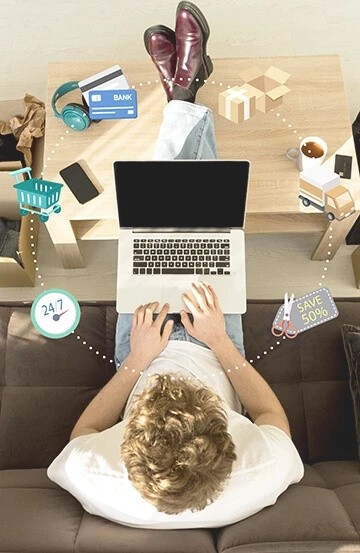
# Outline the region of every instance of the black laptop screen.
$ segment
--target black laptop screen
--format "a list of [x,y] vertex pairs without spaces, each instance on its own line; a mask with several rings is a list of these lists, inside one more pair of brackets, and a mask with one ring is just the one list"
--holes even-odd
[[120,227],[167,228],[226,228],[230,227],[243,228],[244,224],[250,165],[248,161],[238,160],[186,160],[152,161],[126,161],[114,161],[115,185]]

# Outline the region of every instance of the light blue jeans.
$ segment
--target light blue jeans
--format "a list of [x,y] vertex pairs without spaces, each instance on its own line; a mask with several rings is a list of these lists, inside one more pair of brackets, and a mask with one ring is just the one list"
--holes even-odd
[[[217,159],[217,153],[213,114],[211,110],[203,105],[176,100],[169,101],[163,111],[163,119],[156,143],[153,158],[157,160],[186,159]],[[130,352],[130,336],[132,320],[132,314],[119,312],[117,321],[115,355],[115,361],[117,369]],[[225,314],[226,332],[242,355],[245,355],[243,341],[242,319],[240,314]],[[189,335],[181,323],[178,315],[171,314],[166,317],[174,319],[174,326],[169,340],[180,340],[192,342],[203,347],[208,347]]]

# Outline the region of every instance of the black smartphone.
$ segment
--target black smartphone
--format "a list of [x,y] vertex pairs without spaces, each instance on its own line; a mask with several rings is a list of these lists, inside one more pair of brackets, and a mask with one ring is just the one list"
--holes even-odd
[[335,157],[335,163],[334,172],[336,172],[341,177],[347,179],[351,179],[352,160],[352,156],[336,154]]
[[86,203],[99,195],[99,191],[94,184],[83,168],[78,162],[75,162],[59,171],[59,173],[78,201],[82,204]]

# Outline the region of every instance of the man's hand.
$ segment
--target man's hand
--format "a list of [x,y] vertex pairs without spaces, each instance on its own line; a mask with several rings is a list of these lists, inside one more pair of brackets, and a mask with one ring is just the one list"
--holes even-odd
[[172,330],[173,324],[172,320],[167,321],[161,334],[161,328],[169,309],[169,305],[165,303],[154,322],[153,317],[154,312],[158,306],[160,302],[153,302],[137,308],[133,315],[132,326],[130,336],[130,344],[131,354],[145,362],[149,365],[161,352],[167,344]]
[[195,338],[204,343],[210,348],[220,340],[227,336],[226,331],[225,319],[219,304],[218,298],[214,290],[211,286],[201,282],[198,284],[192,283],[192,295],[184,293],[182,297],[185,304],[193,316],[193,322],[191,322],[188,313],[184,310],[180,311],[181,321],[188,333]]

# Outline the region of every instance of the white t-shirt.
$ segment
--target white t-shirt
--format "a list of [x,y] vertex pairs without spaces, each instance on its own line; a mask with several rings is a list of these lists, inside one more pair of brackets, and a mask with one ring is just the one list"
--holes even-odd
[[[49,478],[77,498],[87,512],[131,527],[166,529],[208,527],[221,527],[242,520],[275,503],[278,497],[292,484],[300,481],[304,473],[304,467],[296,447],[286,433],[272,425],[257,426],[241,414],[241,405],[229,381],[212,351],[192,343],[181,341],[170,341],[165,349],[139,379],[130,395],[124,413],[124,420],[101,432],[78,437],[69,442],[48,468],[47,473]],[[123,440],[124,428],[129,408],[136,394],[145,387],[148,374],[175,373],[186,378],[195,378],[215,391],[223,399],[228,418],[228,430],[235,444],[237,459],[234,463],[232,473],[224,490],[215,502],[197,512],[186,511],[176,515],[161,513],[149,502],[144,499],[129,480],[125,466],[120,457],[120,446]]]

